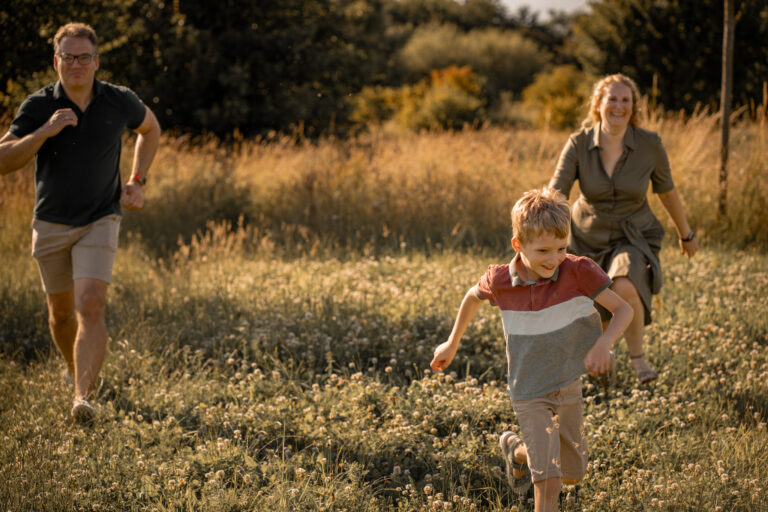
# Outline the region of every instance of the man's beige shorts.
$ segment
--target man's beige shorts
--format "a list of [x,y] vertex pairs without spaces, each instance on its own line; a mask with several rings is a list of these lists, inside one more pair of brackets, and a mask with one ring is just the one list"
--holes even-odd
[[32,254],[38,264],[44,289],[49,294],[61,293],[73,289],[73,279],[91,278],[110,283],[115,253],[117,249],[121,216],[113,213],[85,226],[73,226],[54,223],[36,219],[33,221]]
[[513,406],[528,453],[528,462],[534,482],[552,478],[564,478],[577,481],[582,479],[586,471],[588,459],[588,452],[586,440],[583,434],[583,420],[581,380],[576,381],[542,397],[529,400],[512,401]]

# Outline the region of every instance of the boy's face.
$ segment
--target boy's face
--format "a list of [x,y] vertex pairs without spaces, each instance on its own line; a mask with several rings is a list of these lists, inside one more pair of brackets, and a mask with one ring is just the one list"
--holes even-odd
[[542,278],[547,279],[553,276],[555,271],[565,258],[567,245],[567,238],[560,238],[549,232],[545,231],[525,243],[521,242],[517,236],[512,239],[512,245],[515,251],[520,254],[520,260],[525,274],[523,279],[534,281]]

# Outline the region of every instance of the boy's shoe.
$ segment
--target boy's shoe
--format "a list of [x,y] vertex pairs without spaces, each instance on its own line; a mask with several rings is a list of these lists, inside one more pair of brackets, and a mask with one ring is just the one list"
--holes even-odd
[[84,398],[79,398],[74,400],[73,406],[71,412],[71,416],[74,422],[81,425],[88,425],[92,424],[96,416],[96,412],[93,406]]
[[[521,438],[511,431],[506,431],[500,435],[499,445],[506,463],[506,473],[509,484],[519,495],[525,495],[532,484],[531,473],[527,463],[519,463],[515,461],[514,452],[517,446],[523,442]],[[525,471],[521,478],[515,478],[512,470]]]

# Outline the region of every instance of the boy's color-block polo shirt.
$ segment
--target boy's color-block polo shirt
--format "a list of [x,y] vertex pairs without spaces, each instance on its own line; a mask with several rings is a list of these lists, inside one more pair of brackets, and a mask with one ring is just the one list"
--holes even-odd
[[119,170],[122,138],[126,127],[132,129],[139,127],[146,115],[146,108],[137,95],[127,88],[95,80],[92,100],[84,112],[68,98],[60,82],[51,84],[29,96],[21,106],[9,129],[13,135],[22,138],[40,127],[59,109],[70,108],[78,115],[78,125],[66,127],[55,136],[46,140],[37,153],[35,177],[36,191],[35,218],[49,222],[77,226],[86,225],[107,215],[121,213],[119,202],[121,190]]
[[508,265],[491,265],[475,288],[477,297],[500,308],[506,341],[509,392],[512,400],[525,400],[539,397],[559,389],[575,380],[586,371],[582,361],[602,332],[600,316],[593,304],[593,299],[613,282],[592,259],[568,254],[551,278],[534,282],[522,280],[517,270],[518,254]]

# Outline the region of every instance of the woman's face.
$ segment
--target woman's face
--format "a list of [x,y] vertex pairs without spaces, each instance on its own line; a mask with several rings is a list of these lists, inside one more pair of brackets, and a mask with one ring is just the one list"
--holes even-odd
[[602,123],[608,128],[617,129],[625,129],[631,119],[633,108],[632,90],[629,87],[619,82],[614,82],[606,88],[599,106],[599,111]]

